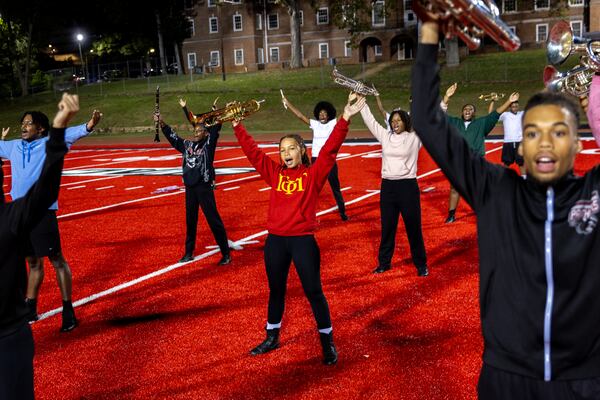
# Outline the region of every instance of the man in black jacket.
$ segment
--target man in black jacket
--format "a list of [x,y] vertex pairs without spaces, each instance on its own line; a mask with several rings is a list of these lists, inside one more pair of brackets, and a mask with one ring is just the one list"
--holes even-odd
[[436,62],[440,27],[434,20],[423,22],[417,59],[412,74],[412,113],[414,126],[425,147],[453,185],[477,214],[480,267],[480,310],[484,342],[483,363],[478,388],[479,399],[600,399],[600,297],[598,293],[600,286],[600,167],[596,167],[581,177],[573,176],[574,158],[582,146],[577,135],[579,106],[562,94],[542,93],[532,96],[524,110],[522,150],[528,177],[524,179],[512,170],[488,162],[470,149],[467,143],[449,123],[439,106],[439,67]]
[[54,203],[58,197],[63,162],[67,149],[64,139],[64,132],[68,123],[79,109],[78,97],[64,93],[59,105],[59,110],[55,117],[46,148],[46,157],[40,177],[24,197],[9,203],[0,204],[0,275],[0,400],[25,400],[34,398],[33,381],[33,357],[34,353],[32,333],[26,318],[28,311],[24,300],[27,287],[27,272],[25,262],[25,244],[28,239],[30,230],[42,219],[50,205]]
[[212,126],[207,129],[201,124],[194,124],[194,132],[191,140],[181,139],[158,115],[154,118],[159,120],[163,134],[174,148],[182,154],[183,181],[185,186],[186,210],[186,231],[185,254],[178,262],[188,262],[193,260],[193,252],[195,247],[198,218],[198,208],[201,208],[223,256],[217,265],[227,265],[232,261],[225,228],[217,209],[214,193],[214,187],[215,171],[213,165],[215,152],[221,126],[220,124]]

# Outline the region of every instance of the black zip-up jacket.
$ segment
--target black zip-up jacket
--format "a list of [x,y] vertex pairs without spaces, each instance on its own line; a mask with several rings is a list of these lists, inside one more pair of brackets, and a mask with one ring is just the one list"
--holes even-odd
[[30,189],[25,196],[12,202],[0,204],[0,337],[12,334],[26,322],[27,309],[24,302],[27,285],[27,270],[26,272],[24,245],[27,241],[30,230],[42,219],[48,209],[58,198],[59,189],[64,156],[68,150],[64,140],[65,129],[57,129],[51,128],[50,137],[46,145],[46,157],[41,174],[38,180]]
[[221,128],[221,123],[207,128],[209,135],[204,139],[200,141],[194,141],[183,139],[176,134],[169,125],[165,125],[161,128],[164,135],[173,147],[182,154],[183,183],[187,186],[193,186],[198,184],[211,185],[215,178],[215,172],[213,164],[217,143]]
[[484,345],[483,361],[489,365],[514,373],[547,380],[561,380],[600,377],[600,228],[597,223],[600,216],[600,167],[596,166],[581,178],[568,174],[553,186],[545,187],[523,179],[512,170],[487,162],[484,158],[472,153],[465,141],[448,122],[446,116],[439,107],[439,67],[437,63],[437,45],[421,45],[412,72],[412,110],[413,124],[425,147],[456,189],[476,212],[480,265],[480,308]]

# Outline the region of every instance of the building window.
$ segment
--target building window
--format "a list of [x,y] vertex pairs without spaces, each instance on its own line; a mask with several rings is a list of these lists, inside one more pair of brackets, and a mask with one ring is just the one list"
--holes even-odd
[[244,54],[243,49],[235,49],[234,52],[234,59],[235,65],[243,65],[244,63]]
[[193,69],[197,65],[196,62],[196,53],[187,53],[187,65],[189,70]]
[[328,24],[329,22],[328,8],[327,7],[323,7],[318,9],[316,15],[317,21],[317,25],[321,25]]
[[233,15],[233,30],[236,31],[242,31],[243,27],[242,22],[242,15],[238,14],[234,14],[236,15]]
[[268,29],[271,30],[278,29],[279,27],[279,25],[278,14],[269,14],[268,17]]
[[215,7],[217,4],[217,0],[208,0],[207,3],[208,3],[208,7]]
[[256,30],[262,30],[262,14],[256,14],[255,22],[256,26],[255,25]]
[[583,26],[582,21],[571,21],[570,24],[570,26],[572,30],[573,36],[581,37],[583,33]]
[[534,0],[534,6],[535,10],[548,10],[549,8],[549,0]]
[[301,46],[301,59],[304,60],[304,47],[302,43]]
[[584,5],[584,0],[569,0],[568,2],[569,6],[578,7],[580,7]]
[[304,25],[304,21],[303,12],[301,9],[299,12],[300,26],[303,26]]
[[374,45],[374,50],[375,56],[382,56],[382,45]]
[[415,15],[413,11],[412,10],[412,0],[404,0],[404,19],[405,25],[412,25],[416,24],[417,20]]
[[271,62],[279,62],[279,48],[277,47],[271,47],[270,50],[270,58]]
[[351,57],[352,55],[352,45],[351,41],[347,40],[345,41],[344,42],[344,56],[347,57]]
[[385,24],[385,1],[381,0],[380,0],[373,2],[372,15],[372,25],[375,26],[384,26]]
[[516,12],[517,10],[517,1],[515,0],[504,0],[502,5],[503,7],[502,13],[512,12]]
[[218,51],[211,51],[210,54],[210,60],[209,65],[213,67],[218,67],[220,64],[220,52]]
[[190,32],[191,36],[194,36],[195,34],[195,26],[194,19],[192,18],[188,18],[190,28]]
[[257,63],[260,64],[264,64],[265,60],[264,59],[264,49],[262,48],[257,48]]
[[209,17],[209,33],[214,33],[218,32],[218,21],[217,17]]
[[328,43],[319,43],[319,58],[324,59],[325,59],[329,58]]
[[547,40],[548,30],[548,24],[537,24],[536,27],[536,42],[544,42]]
[[228,0],[228,3],[233,4],[241,4],[241,0]]

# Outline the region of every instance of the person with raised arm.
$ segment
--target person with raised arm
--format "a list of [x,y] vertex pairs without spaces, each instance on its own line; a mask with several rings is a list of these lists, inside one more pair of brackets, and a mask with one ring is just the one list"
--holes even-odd
[[337,122],[322,148],[315,162],[311,164],[303,139],[298,135],[287,135],[281,138],[279,144],[279,160],[275,161],[263,152],[239,121],[233,121],[234,132],[244,152],[253,166],[271,188],[267,224],[268,233],[264,248],[264,257],[267,277],[269,285],[269,298],[265,340],[250,351],[252,355],[263,354],[279,348],[279,335],[283,316],[288,273],[292,260],[315,317],[322,347],[324,364],[331,365],[337,362],[337,351],[333,341],[333,332],[328,303],[323,292],[320,275],[320,251],[314,235],[317,224],[316,217],[316,208],[319,194],[323,187],[331,169],[335,163],[336,156],[347,134],[350,118],[365,105],[365,98],[356,99],[356,95],[352,93],[349,97],[342,116]]
[[583,148],[578,135],[580,109],[578,104],[564,94],[541,92],[531,97],[524,108],[522,151],[527,174],[525,180],[515,171],[487,161],[469,144],[438,106],[440,78],[437,61],[440,27],[433,15],[422,24],[417,59],[412,71],[413,117],[414,127],[424,146],[462,197],[470,204],[477,216],[477,236],[479,251],[479,299],[483,346],[483,361],[477,389],[479,400],[520,400],[597,399],[600,392],[600,327],[597,316],[600,312],[600,269],[600,170],[597,165],[583,176],[574,176],[573,169],[576,154]]
[[30,232],[44,217],[49,207],[57,200],[58,196],[64,157],[67,152],[67,145],[65,141],[65,129],[68,123],[79,110],[78,96],[64,94],[58,105],[59,109],[53,121],[49,136],[43,145],[45,151],[45,155],[41,170],[36,181],[23,196],[11,202],[0,204],[0,280],[0,400],[32,400],[34,396],[33,367],[34,347],[32,332],[28,322],[29,310],[24,300],[27,287],[27,270],[25,260],[27,254],[23,245],[29,238]]

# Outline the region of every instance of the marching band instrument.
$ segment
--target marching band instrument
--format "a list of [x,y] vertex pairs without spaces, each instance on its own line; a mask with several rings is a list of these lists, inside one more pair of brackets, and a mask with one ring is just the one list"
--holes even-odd
[[496,101],[504,97],[505,95],[504,93],[500,93],[492,92],[488,94],[481,94],[478,98],[486,102],[491,101]]
[[349,88],[353,91],[362,95],[378,95],[377,90],[373,87],[368,86],[361,82],[347,77],[338,72],[334,66],[331,76],[335,83]]
[[589,92],[592,79],[595,72],[600,72],[600,41],[594,41],[574,36],[569,23],[563,20],[555,24],[551,30],[546,44],[548,61],[554,65],[560,65],[573,53],[585,53],[580,56],[580,64],[565,72],[561,72],[549,64],[544,68],[543,78],[544,84],[549,90],[556,91],[565,91],[576,96],[580,96],[585,95]]
[[[158,115],[160,114],[160,110],[159,101],[160,97],[159,86],[157,86],[155,96],[155,114]],[[159,123],[158,118],[155,122],[155,135],[154,142],[160,142],[159,131]]]
[[206,127],[213,126],[224,122],[231,121],[236,119],[240,120],[257,111],[260,109],[260,104],[266,100],[256,100],[252,99],[242,103],[238,101],[234,101],[227,103],[225,107],[201,114],[195,116],[194,121],[195,124],[201,123]]
[[481,44],[481,39],[485,33],[489,36],[507,51],[516,51],[520,46],[520,40],[501,19],[499,11],[493,0],[413,0],[413,10],[422,21],[429,18],[427,14],[434,14],[438,15],[443,30],[447,38],[456,36],[465,42],[470,50],[477,50]]

